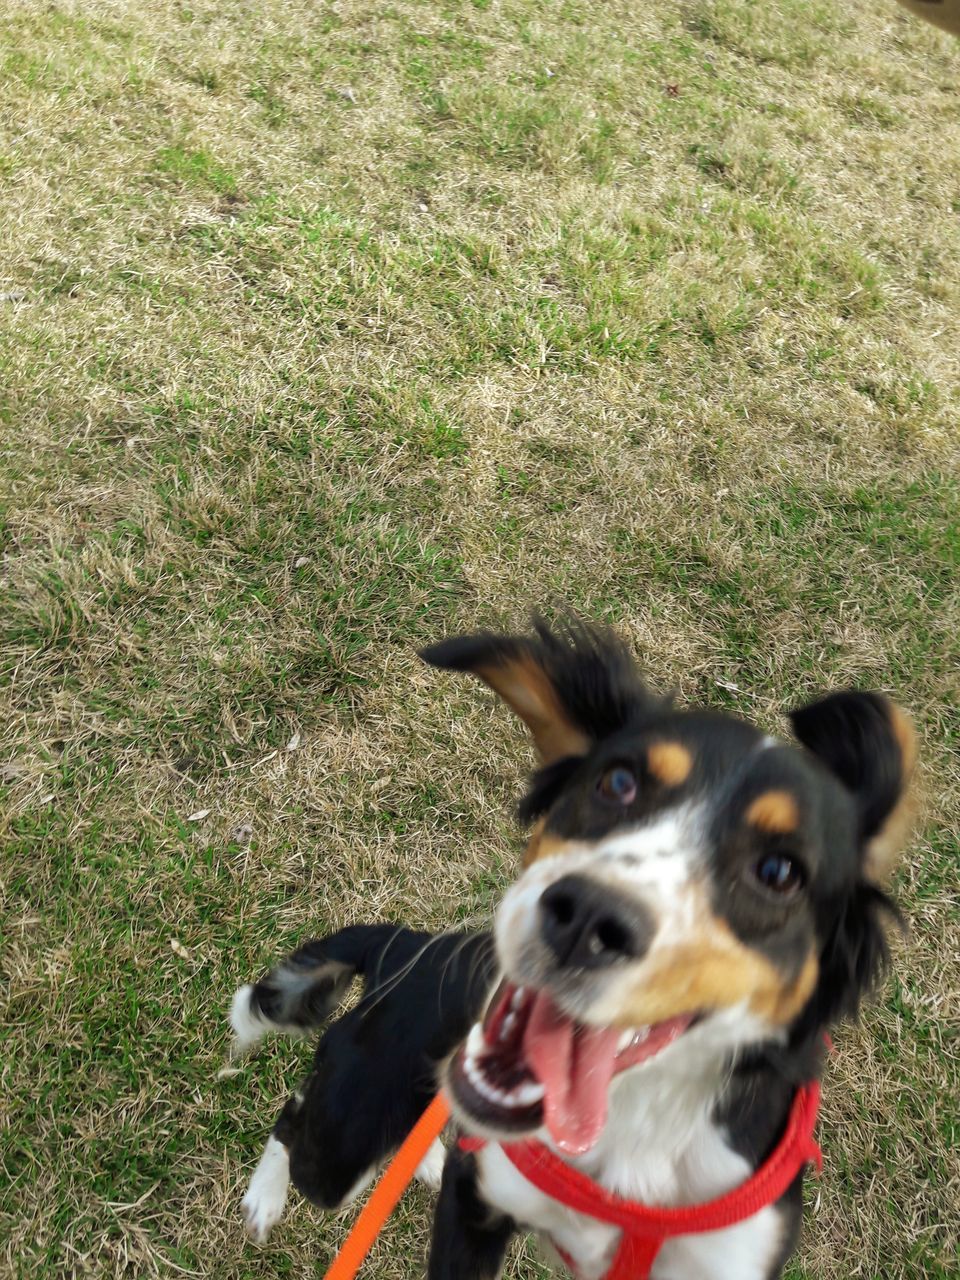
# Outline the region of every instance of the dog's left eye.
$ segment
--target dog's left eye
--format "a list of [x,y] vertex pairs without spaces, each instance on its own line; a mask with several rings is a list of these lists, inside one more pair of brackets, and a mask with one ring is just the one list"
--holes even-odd
[[635,799],[637,792],[637,780],[632,771],[623,766],[614,766],[606,771],[602,776],[598,784],[598,791],[606,800],[625,805],[629,804]]
[[796,860],[788,856],[780,854],[767,854],[754,867],[754,875],[763,887],[775,893],[782,895],[793,893],[801,887],[804,881],[803,869]]

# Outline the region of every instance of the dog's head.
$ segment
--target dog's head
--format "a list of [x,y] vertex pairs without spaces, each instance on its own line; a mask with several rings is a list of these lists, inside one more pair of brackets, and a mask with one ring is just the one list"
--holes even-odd
[[495,939],[504,982],[448,1069],[447,1089],[470,1127],[498,1135],[529,1133],[544,1124],[561,1150],[583,1152],[596,1141],[606,1121],[609,1088],[621,1073],[641,1071],[655,1059],[681,1068],[691,1056],[734,1054],[754,1045],[817,1037],[834,1018],[855,1011],[887,960],[882,915],[892,907],[880,886],[902,833],[906,785],[913,761],[913,735],[905,715],[880,694],[836,692],[791,714],[796,741],[781,741],[730,715],[678,710],[646,689],[623,645],[606,632],[575,622],[556,632],[539,623],[532,637],[479,635],[442,642],[422,654],[433,665],[472,672],[487,683],[527,723],[542,763],[521,806],[521,816],[534,822],[523,873],[501,901]]

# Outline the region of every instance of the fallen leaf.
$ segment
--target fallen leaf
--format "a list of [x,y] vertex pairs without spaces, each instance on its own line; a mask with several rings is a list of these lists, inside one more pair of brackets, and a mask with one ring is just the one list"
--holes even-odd
[[181,958],[186,960],[190,959],[190,954],[187,948],[176,939],[171,937],[170,942],[171,948],[175,954]]
[[188,816],[186,820],[189,822],[199,822],[205,819],[211,812],[209,808],[205,808],[195,812]]
[[239,845],[248,845],[252,837],[253,833],[253,829],[251,825],[247,823],[243,823],[234,828],[231,834],[231,843]]
[[296,751],[299,747],[301,743],[301,734],[299,730],[296,730],[286,744],[286,751],[291,752]]
[[224,1066],[217,1071],[216,1079],[221,1080],[232,1078],[242,1073],[242,1068],[234,1066]]

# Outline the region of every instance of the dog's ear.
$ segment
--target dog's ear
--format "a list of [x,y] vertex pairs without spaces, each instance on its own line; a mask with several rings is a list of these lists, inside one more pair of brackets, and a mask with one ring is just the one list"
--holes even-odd
[[623,727],[659,703],[645,688],[627,650],[611,632],[573,620],[554,630],[538,619],[533,636],[506,636],[484,633],[449,639],[422,650],[420,656],[434,666],[473,673],[490,686],[528,727],[543,764],[550,765],[566,757],[586,755],[593,743]]
[[874,882],[882,882],[889,874],[907,839],[912,813],[909,785],[916,758],[916,740],[912,725],[905,712],[880,694],[847,690],[835,693],[791,713],[790,718],[797,738],[835,774],[855,798],[859,816],[859,835],[865,851],[864,873]]

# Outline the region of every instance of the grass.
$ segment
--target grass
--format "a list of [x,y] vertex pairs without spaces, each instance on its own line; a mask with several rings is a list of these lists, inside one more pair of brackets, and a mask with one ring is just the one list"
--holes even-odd
[[[916,717],[923,740],[924,820],[897,880],[912,931],[897,948],[896,975],[862,1027],[841,1033],[826,1095],[826,1167],[790,1279],[944,1280],[958,1271],[958,670],[960,523],[960,110],[958,46],[884,2],[707,0],[655,7],[573,0],[406,0],[385,6],[191,0],[22,2],[0,20],[0,594],[0,805],[3,966],[0,1269],[12,1277],[196,1275],[226,1280],[315,1275],[344,1230],[298,1205],[263,1252],[243,1242],[237,1201],[268,1122],[304,1061],[303,1047],[277,1047],[221,1082],[225,1006],[233,988],[307,933],[380,914],[434,925],[486,917],[515,871],[520,840],[509,811],[530,755],[517,729],[476,690],[419,668],[414,646],[460,627],[521,620],[528,606],[559,598],[626,631],[654,682],[773,725],[795,699],[853,681],[893,691]],[[408,1275],[426,1251],[427,1198],[413,1192],[367,1269],[384,1280]],[[543,1274],[527,1248],[509,1274]]]

